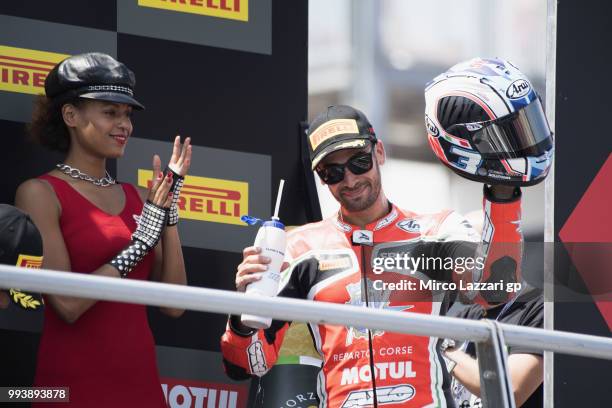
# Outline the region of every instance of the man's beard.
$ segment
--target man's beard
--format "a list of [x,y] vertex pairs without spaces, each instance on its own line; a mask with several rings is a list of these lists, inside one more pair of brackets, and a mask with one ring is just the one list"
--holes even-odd
[[340,190],[335,198],[339,201],[342,207],[349,212],[359,212],[365,210],[374,204],[378,198],[380,193],[381,187],[380,174],[373,180],[367,180],[361,183],[359,183],[353,188],[350,190],[355,190],[363,188],[369,193],[365,196],[361,195],[353,199],[346,198],[341,194],[348,190],[346,189]]

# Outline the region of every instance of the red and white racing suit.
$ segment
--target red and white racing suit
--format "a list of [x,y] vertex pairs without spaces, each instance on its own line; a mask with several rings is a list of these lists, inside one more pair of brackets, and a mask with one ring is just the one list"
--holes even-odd
[[[460,277],[455,270],[447,274],[440,270],[418,271],[385,270],[382,274],[372,274],[372,258],[410,252],[415,256],[421,255],[447,257],[475,256],[479,253],[486,256],[486,263],[476,280],[485,281],[495,275],[496,279],[519,280],[522,236],[520,229],[520,194],[510,202],[493,202],[484,194],[485,221],[482,237],[456,212],[446,211],[431,215],[419,215],[393,206],[386,216],[366,226],[373,236],[374,246],[354,245],[354,232],[362,229],[344,222],[337,216],[297,228],[288,233],[286,256],[291,265],[283,274],[278,296],[362,306],[367,306],[361,293],[365,286],[362,266],[367,264],[368,307],[438,315],[445,313],[449,305],[450,291],[423,289],[419,284],[433,279],[458,282]],[[449,392],[450,381],[437,345],[440,339],[352,327],[317,324],[308,324],[314,343],[324,362],[318,378],[318,392],[322,407],[365,407],[373,405],[371,364],[374,368],[378,405],[388,407],[455,407]],[[220,340],[227,374],[234,379],[245,379],[252,375],[262,376],[274,365],[288,326],[287,322],[274,320],[269,329],[241,333],[232,322],[238,317],[231,317],[226,331]],[[372,283],[376,278],[388,282],[415,281],[413,290],[379,290],[381,285]],[[511,242],[516,244],[493,247],[495,242]]]

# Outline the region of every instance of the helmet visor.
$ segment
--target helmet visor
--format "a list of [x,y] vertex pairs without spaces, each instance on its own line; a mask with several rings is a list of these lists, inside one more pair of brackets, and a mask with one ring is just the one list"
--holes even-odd
[[512,158],[530,156],[539,156],[549,150],[552,146],[552,134],[545,116],[539,99],[535,99],[532,103],[509,115],[492,121],[468,123],[462,125],[469,134],[471,142],[484,158]]

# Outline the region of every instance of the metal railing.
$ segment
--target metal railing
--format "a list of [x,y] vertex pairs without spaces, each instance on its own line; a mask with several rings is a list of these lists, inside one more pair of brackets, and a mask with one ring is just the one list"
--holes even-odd
[[347,305],[286,298],[269,298],[250,296],[240,293],[222,290],[116,278],[41,269],[29,269],[0,264],[0,288],[16,288],[44,293],[175,308],[227,314],[254,313],[282,320],[364,327],[406,334],[471,341],[476,343],[481,379],[484,406],[515,407],[507,373],[505,344],[574,355],[612,360],[612,339],[588,335],[517,326],[488,321],[476,321],[457,318],[363,308]]

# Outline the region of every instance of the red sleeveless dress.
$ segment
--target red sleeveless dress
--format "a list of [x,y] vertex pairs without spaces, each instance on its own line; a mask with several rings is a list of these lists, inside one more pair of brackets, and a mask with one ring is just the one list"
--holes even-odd
[[[44,403],[32,405],[45,408],[56,407],[166,407],[157,368],[154,341],[148,322],[145,306],[141,305],[99,301],[71,324],[64,322],[51,306],[45,308],[45,318],[39,347],[35,386],[61,386],[70,388],[70,403]],[[65,181],[50,175],[39,177],[51,184],[61,205],[60,226],[70,259],[72,272],[90,273],[108,262],[131,241],[131,234],[137,227],[133,216],[141,213],[143,204],[135,187],[129,184],[121,184],[126,198],[124,210],[118,215],[111,215],[101,210],[74,189]],[[129,279],[147,280],[152,270],[154,256],[152,252],[129,274]]]

